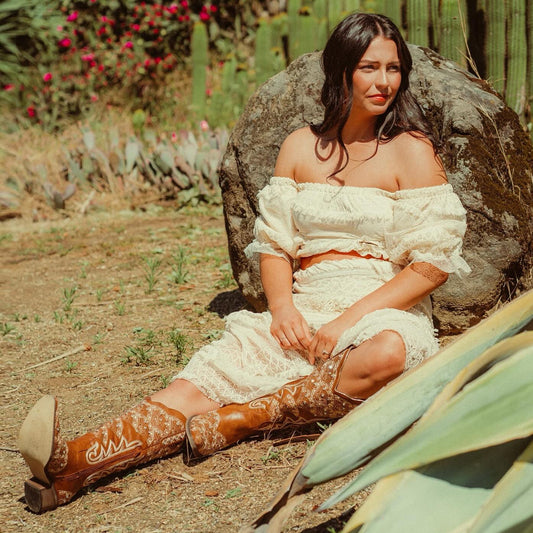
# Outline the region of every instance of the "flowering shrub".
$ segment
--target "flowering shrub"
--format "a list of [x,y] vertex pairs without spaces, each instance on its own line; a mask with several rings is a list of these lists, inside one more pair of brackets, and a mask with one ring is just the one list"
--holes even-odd
[[168,73],[183,65],[188,54],[191,28],[195,20],[209,21],[219,10],[214,4],[203,3],[194,9],[187,0],[159,3],[153,1],[113,0],[63,0],[63,19],[48,36],[55,41],[54,54],[41,55],[38,66],[39,76],[35,77],[32,84],[21,84],[15,79],[3,84],[3,96],[26,108],[26,117],[47,127],[54,127],[58,118],[83,112],[107,89],[113,87],[125,88],[127,97],[139,100],[149,107],[155,103],[151,90],[162,84]]

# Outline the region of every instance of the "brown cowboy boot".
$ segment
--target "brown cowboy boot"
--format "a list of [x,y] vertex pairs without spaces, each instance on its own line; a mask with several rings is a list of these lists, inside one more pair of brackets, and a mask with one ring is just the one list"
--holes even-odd
[[310,375],[286,384],[277,391],[244,404],[229,404],[213,411],[191,417],[186,422],[187,441],[192,454],[197,457],[209,455],[242,439],[262,431],[278,429],[288,425],[299,425],[315,421],[341,418],[364,400],[352,398],[336,390],[344,360],[352,346],[330,359],[314,370]]
[[56,415],[57,401],[53,396],[44,396],[31,409],[22,426],[19,436],[19,448],[34,477],[25,482],[25,498],[30,509],[35,512],[50,510],[71,500],[80,489],[107,475],[178,451],[184,442],[185,432],[185,416],[180,413],[148,398],[132,409],[94,431],[67,442],[60,436],[58,419]]

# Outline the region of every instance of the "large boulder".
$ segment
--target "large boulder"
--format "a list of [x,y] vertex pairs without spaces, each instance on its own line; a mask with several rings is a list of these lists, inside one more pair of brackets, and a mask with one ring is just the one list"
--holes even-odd
[[[443,334],[457,333],[478,321],[501,302],[510,299],[520,290],[532,287],[533,197],[532,186],[533,148],[516,115],[488,85],[432,51],[410,45],[414,66],[410,79],[412,91],[427,115],[436,136],[444,140],[448,149],[443,158],[449,180],[467,210],[468,228],[464,244],[464,255],[473,272],[464,278],[454,275],[433,294],[435,323]],[[258,311],[265,308],[257,261],[249,261],[242,251],[253,238],[253,226],[257,211],[257,192],[270,180],[281,143],[291,131],[322,118],[323,109],[319,101],[323,75],[320,65],[320,53],[301,56],[285,70],[266,82],[251,99],[233,131],[220,166],[220,178],[231,261],[235,278],[246,298]]]

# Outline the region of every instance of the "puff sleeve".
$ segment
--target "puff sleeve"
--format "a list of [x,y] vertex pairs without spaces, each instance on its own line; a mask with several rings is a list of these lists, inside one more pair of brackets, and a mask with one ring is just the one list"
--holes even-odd
[[245,248],[244,252],[248,258],[257,253],[263,253],[285,258],[290,262],[295,257],[298,246],[295,240],[297,231],[293,220],[291,206],[298,192],[296,183],[292,179],[283,177],[273,177],[268,185],[263,188],[258,194],[259,215],[255,221],[254,232],[255,240]]
[[462,257],[462,245],[466,227],[466,212],[459,198],[454,192],[450,183],[438,186],[399,191],[393,209],[393,222],[391,231],[386,235],[386,245],[391,261],[404,266],[416,262],[428,262],[446,273],[459,272],[470,273],[470,268]]

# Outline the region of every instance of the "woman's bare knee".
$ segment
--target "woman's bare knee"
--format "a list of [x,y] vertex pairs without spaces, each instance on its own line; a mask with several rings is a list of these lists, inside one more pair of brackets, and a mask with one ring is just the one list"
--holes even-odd
[[396,332],[391,330],[385,330],[379,334],[372,340],[374,344],[373,348],[374,354],[372,361],[373,370],[375,374],[388,375],[395,377],[403,372],[405,367],[406,355],[406,349],[402,336]]
[[387,330],[366,341],[348,353],[340,374],[337,390],[353,397],[366,398],[373,394],[387,383],[401,374],[405,366],[406,351],[402,337],[396,332]]
[[218,408],[219,404],[210,399],[191,382],[183,379],[177,379],[172,382],[165,388],[151,395],[151,399],[162,403],[168,407],[179,411],[187,417],[206,412]]

